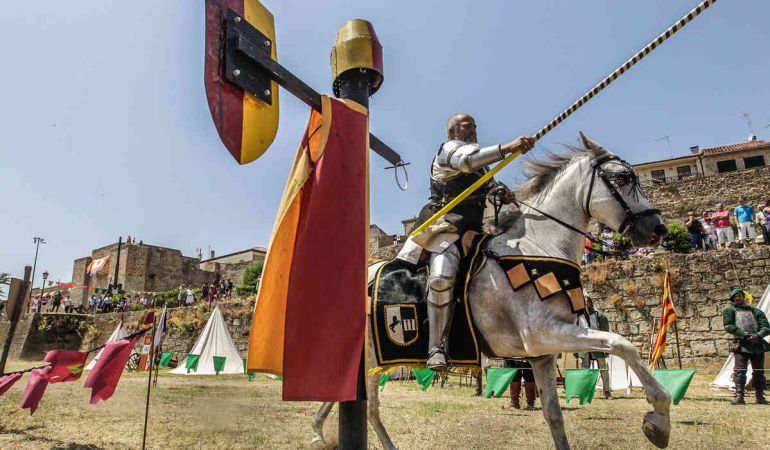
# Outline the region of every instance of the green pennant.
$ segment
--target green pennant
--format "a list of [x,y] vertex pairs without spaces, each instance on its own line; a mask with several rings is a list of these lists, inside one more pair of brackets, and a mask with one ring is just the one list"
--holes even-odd
[[247,358],[243,358],[242,360],[243,362],[243,366],[244,372],[247,376],[248,381],[252,381],[254,380],[256,376],[256,372],[249,372],[247,369]]
[[172,352],[162,352],[160,357],[160,361],[159,363],[160,367],[167,368],[172,358]]
[[600,372],[598,369],[566,369],[565,380],[565,400],[567,404],[572,397],[578,397],[581,405],[588,404],[592,402],[594,396],[596,385]]
[[412,371],[418,383],[422,386],[422,390],[426,391],[431,384],[435,376],[435,372],[430,369],[426,368],[423,369],[419,368],[413,368]]
[[386,384],[389,379],[390,375],[387,373],[381,375],[379,383],[381,393],[384,389]]
[[683,399],[691,381],[696,371],[692,369],[678,370],[670,370],[658,369],[654,371],[654,376],[673,397],[673,404],[676,405]]
[[226,357],[222,356],[213,356],[213,359],[214,369],[217,375],[222,371],[224,370],[225,363],[226,361]]
[[187,370],[187,373],[193,372],[197,371],[200,355],[188,354],[185,361],[185,366]]
[[484,396],[487,398],[494,396],[500,398],[505,393],[516,374],[518,369],[514,368],[489,368],[487,371],[486,380],[487,384],[486,384]]

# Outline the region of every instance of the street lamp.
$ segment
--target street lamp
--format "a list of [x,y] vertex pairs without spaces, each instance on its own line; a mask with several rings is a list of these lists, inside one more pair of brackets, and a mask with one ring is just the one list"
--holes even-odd
[[44,292],[45,286],[46,281],[49,275],[50,274],[46,271],[44,271],[42,275],[43,279],[43,283],[41,287],[41,293],[40,291],[41,301],[41,305]]
[[[31,292],[34,286],[34,280],[35,276],[36,264],[38,256],[39,246],[46,243],[45,239],[38,237],[33,237],[33,241],[36,245],[36,250],[32,273],[32,278],[30,284],[30,289],[29,296],[31,299]],[[28,302],[28,308],[27,312],[29,312],[30,302]]]

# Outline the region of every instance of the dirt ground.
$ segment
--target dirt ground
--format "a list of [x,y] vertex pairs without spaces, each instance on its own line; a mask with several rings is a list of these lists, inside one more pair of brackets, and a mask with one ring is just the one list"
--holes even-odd
[[[157,389],[152,390],[147,448],[276,449],[309,449],[312,436],[310,419],[318,404],[280,402],[280,382],[261,376],[249,383],[244,376],[178,376],[161,374]],[[473,389],[454,376],[443,389],[435,386],[422,393],[415,382],[390,381],[382,394],[382,419],[400,449],[486,449],[509,448],[540,449],[552,448],[551,438],[541,412],[503,409],[508,399],[486,399],[472,396]],[[141,449],[146,374],[125,373],[113,398],[96,406],[88,405],[90,390],[82,388],[82,381],[50,385],[38,411],[32,417],[16,408],[27,376],[0,399],[0,449]],[[754,405],[752,396],[747,406],[739,407],[729,405],[729,392],[709,390],[708,383],[714,378],[715,370],[699,370],[684,400],[672,409],[672,435],[670,449],[716,449],[737,448],[770,449],[770,406]],[[640,390],[630,393],[618,390],[612,400],[604,400],[599,394],[591,405],[579,406],[574,399],[566,406],[560,389],[568,435],[574,449],[634,449],[653,448],[646,440],[641,430],[642,415],[649,409]],[[335,407],[325,428],[328,440],[337,440],[337,413]],[[374,432],[369,430],[369,448],[381,448]],[[28,367],[28,363],[15,363],[9,369]]]

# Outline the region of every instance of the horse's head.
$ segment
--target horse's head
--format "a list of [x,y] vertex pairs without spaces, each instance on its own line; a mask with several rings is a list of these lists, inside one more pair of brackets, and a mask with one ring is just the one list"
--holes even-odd
[[643,192],[637,175],[631,165],[619,158],[590,139],[581,132],[580,136],[582,144],[590,157],[586,163],[590,165],[590,179],[584,207],[588,215],[627,237],[637,246],[656,246],[667,233],[667,227],[663,224],[659,210],[653,207]]

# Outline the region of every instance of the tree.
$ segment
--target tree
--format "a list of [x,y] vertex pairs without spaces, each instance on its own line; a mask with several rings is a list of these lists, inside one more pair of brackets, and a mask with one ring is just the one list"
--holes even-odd
[[669,233],[663,240],[662,245],[666,250],[677,253],[690,253],[690,238],[687,229],[683,224],[673,223],[667,226]]
[[5,285],[9,285],[10,283],[10,275],[7,273],[0,273],[0,297],[6,296],[5,295],[5,291],[4,291],[2,286]]
[[246,296],[256,294],[259,285],[259,281],[264,267],[264,261],[260,260],[246,267],[243,274],[243,284],[236,287],[236,295],[241,296]]

